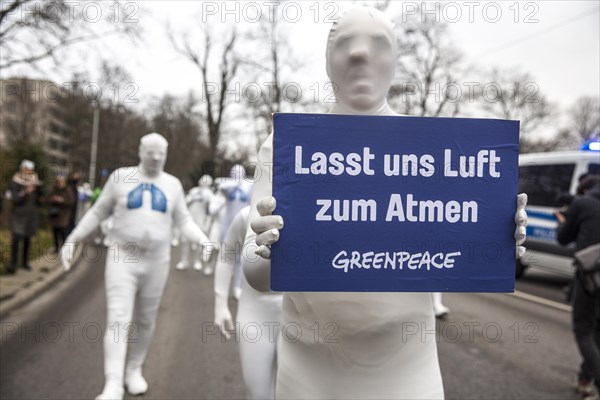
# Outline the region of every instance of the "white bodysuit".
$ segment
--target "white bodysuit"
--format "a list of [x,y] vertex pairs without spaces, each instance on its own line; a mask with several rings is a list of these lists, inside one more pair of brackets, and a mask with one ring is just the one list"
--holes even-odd
[[[105,279],[107,304],[107,331],[104,338],[104,366],[106,382],[116,387],[123,384],[125,361],[129,343],[127,370],[140,370],[144,360],[153,335],[157,313],[169,270],[172,225],[175,224],[188,239],[198,243],[208,240],[194,222],[186,207],[184,191],[179,179],[162,171],[153,177],[145,175],[138,166],[118,169],[111,174],[98,200],[67,239],[70,243],[83,241],[101,222],[112,216],[113,225],[108,238],[111,244],[106,259]],[[132,322],[134,331],[127,341],[127,330]],[[118,330],[119,340],[114,340]]]
[[[242,293],[238,304],[237,321],[240,356],[247,398],[259,400],[273,399],[275,395],[277,352],[277,342],[279,337],[282,295],[278,293],[255,291],[242,276]],[[246,206],[235,217],[230,225],[225,237],[220,259],[215,271],[215,295],[223,300],[225,305],[229,295],[229,287],[233,274],[234,264],[240,260],[240,256],[250,260],[258,260],[258,256],[253,253],[253,249],[243,249],[248,223],[250,207]]]
[[[210,232],[212,218],[209,212],[209,205],[214,195],[209,186],[198,186],[191,189],[186,197],[186,202],[190,213],[194,221],[200,228],[204,232]],[[202,250],[199,246],[194,248],[184,237],[181,241],[180,254],[181,258],[177,266],[178,269],[186,269],[191,262],[195,270],[202,270],[203,260],[206,264],[208,254],[204,254],[206,259],[202,260]],[[205,273],[209,274],[208,267]]]
[[[444,395],[437,353],[433,308],[430,293],[355,293],[287,292],[283,294],[282,326],[300,326],[301,337],[296,342],[295,331],[290,329],[288,337],[281,337],[278,355],[278,367],[276,397],[280,399],[327,398],[442,399]],[[272,133],[260,149],[258,163],[263,172],[261,179],[255,183],[250,219],[257,215],[256,202],[264,197],[272,195],[271,180],[267,173],[272,165]],[[256,234],[249,228],[245,245],[255,245]],[[269,268],[262,268],[265,274],[269,274]],[[244,262],[245,273],[249,264]]]
[[[276,394],[276,398],[341,398],[442,399],[444,395],[437,353],[434,312],[431,293],[362,293],[286,292],[283,297],[282,316]],[[331,114],[396,115],[386,101],[394,74],[398,51],[393,25],[385,14],[373,8],[357,7],[342,15],[330,30],[326,53],[328,75],[336,87],[336,99]],[[260,149],[250,217],[251,226],[246,237],[246,246],[260,244],[256,251],[263,257],[260,262],[243,262],[245,277],[255,289],[265,291],[269,290],[270,272],[270,245],[286,232],[285,222],[277,215],[276,202],[272,199],[273,139],[272,133]],[[525,195],[518,195],[517,204],[515,239],[518,246],[524,241],[526,230]],[[518,257],[524,253],[524,248],[516,247]],[[257,210],[259,203],[262,216]]]
[[186,198],[190,213],[193,219],[203,232],[207,232],[210,230],[211,220],[209,212],[209,205],[214,195],[210,187],[193,187]]
[[[245,169],[240,165],[234,165],[230,172],[230,180],[224,182],[219,185],[219,190],[226,198],[224,215],[221,228],[221,238],[220,243],[224,242],[227,230],[235,217],[244,207],[250,204],[252,189],[252,183],[246,181]],[[234,268],[234,286],[239,291],[242,287],[242,268],[240,262],[236,262]]]

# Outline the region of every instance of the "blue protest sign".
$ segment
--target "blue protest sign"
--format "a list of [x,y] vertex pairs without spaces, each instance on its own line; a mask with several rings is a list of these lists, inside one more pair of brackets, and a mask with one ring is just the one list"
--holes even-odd
[[275,214],[282,215],[285,224],[278,241],[272,246],[271,288],[275,291],[363,291],[386,292],[402,291],[513,292],[515,267],[514,216],[516,209],[519,123],[515,121],[477,119],[307,114],[275,114],[273,152],[273,196],[278,200]]

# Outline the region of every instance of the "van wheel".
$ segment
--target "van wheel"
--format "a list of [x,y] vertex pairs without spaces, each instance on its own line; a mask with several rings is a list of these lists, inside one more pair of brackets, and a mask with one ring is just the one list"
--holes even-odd
[[525,264],[519,259],[517,259],[516,262],[516,266],[515,277],[517,278],[521,278],[525,272],[528,266]]

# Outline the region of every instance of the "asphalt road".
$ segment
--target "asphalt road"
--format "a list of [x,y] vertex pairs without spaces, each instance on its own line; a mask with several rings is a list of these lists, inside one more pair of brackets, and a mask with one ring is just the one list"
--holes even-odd
[[[438,324],[439,354],[447,399],[576,399],[572,386],[580,360],[570,329],[570,315],[566,306],[561,304],[563,282],[534,274],[516,284],[520,291],[532,293],[535,297],[507,294],[446,294],[443,301],[452,309],[450,315]],[[82,263],[50,290],[31,303],[0,321],[2,337],[0,348],[0,399],[71,399],[94,398],[102,389],[102,332],[106,331],[103,271],[104,258],[100,255],[93,263]],[[245,398],[236,343],[223,343],[219,335],[210,334],[206,324],[212,320],[212,280],[192,270],[178,271],[172,269],[161,306],[157,330],[144,369],[150,388],[144,399],[230,399]],[[418,331],[413,334],[430,335],[434,333]]]
[[[101,392],[103,384],[102,359],[102,332],[106,331],[105,315],[106,311],[104,285],[104,257],[100,256],[96,263],[81,263],[56,287],[29,305],[1,320],[3,341],[0,353],[0,399],[92,399]],[[208,334],[202,339],[203,323],[210,322],[212,315],[212,280],[193,270],[183,271],[172,270],[161,304],[155,336],[145,364],[144,373],[150,388],[144,399],[236,399],[245,397],[236,343],[221,343],[220,335]],[[109,330],[112,335],[116,330]]]

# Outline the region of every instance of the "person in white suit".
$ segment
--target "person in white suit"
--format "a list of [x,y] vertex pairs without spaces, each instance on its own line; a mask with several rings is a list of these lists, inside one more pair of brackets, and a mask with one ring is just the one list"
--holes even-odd
[[[258,292],[248,285],[246,280],[242,275],[242,292],[239,301],[236,322],[243,377],[246,388],[246,395],[248,399],[264,400],[273,399],[275,394],[277,343],[280,331],[280,322],[282,294],[270,292]],[[221,250],[221,255],[215,271],[215,321],[225,336],[229,338],[234,327],[231,313],[228,306],[229,290],[234,272],[234,266],[243,258],[255,259],[259,256],[254,254],[255,248],[243,248],[247,229],[250,206],[245,206],[235,217],[228,228]]]
[[[107,330],[104,337],[104,362],[105,382],[104,389],[97,399],[122,399],[125,386],[131,395],[144,394],[149,387],[142,374],[142,366],[153,335],[160,302],[169,271],[172,226],[176,225],[187,239],[199,245],[208,243],[208,239],[194,222],[186,206],[184,193],[180,180],[164,171],[168,144],[165,138],[154,132],[141,138],[139,149],[140,164],[134,175],[130,174],[133,167],[118,169],[111,174],[99,198],[68,237],[61,253],[64,268],[69,271],[74,259],[75,244],[82,242],[95,231],[103,221],[113,216],[113,226],[109,233],[111,242],[116,244],[106,257],[105,283],[107,306]],[[133,328],[133,336],[128,336],[129,328]]]
[[[252,184],[246,180],[246,173],[243,165],[235,164],[230,171],[230,179],[219,184],[218,191],[224,195],[226,200],[223,206],[225,209],[223,218],[221,224],[221,235],[219,243],[224,243],[226,232],[235,217],[242,208],[250,204],[250,200],[252,189]],[[234,268],[234,297],[239,300],[242,290],[242,270],[240,262],[236,262]]]
[[[211,227],[212,219],[209,213],[209,205],[215,195],[211,189],[213,178],[209,175],[203,175],[198,182],[198,186],[192,188],[186,197],[186,202],[193,219],[203,232],[209,233]],[[191,246],[189,242],[183,238],[180,249],[180,261],[176,264],[176,269],[181,270],[188,269],[191,263],[194,270],[199,271],[204,270],[204,275],[210,275],[212,272],[207,263],[209,255],[208,252],[202,252],[200,247],[195,246]]]
[[[298,340],[279,340],[276,398],[284,399],[315,398],[347,398],[440,399],[445,397],[437,353],[433,307],[431,293],[365,293],[287,292],[283,294],[282,325],[296,324],[303,333]],[[389,106],[386,99],[394,74],[397,53],[396,40],[392,23],[385,14],[373,8],[358,7],[347,12],[333,25],[328,38],[326,55],[328,75],[336,88],[337,102],[330,112],[336,114],[397,115]],[[271,215],[276,207],[276,201],[272,196],[272,134],[259,150],[258,165],[263,176],[255,183],[250,214],[251,229],[247,232],[246,245],[258,245],[257,253],[263,257],[261,262],[243,262],[244,273],[249,284],[258,291],[268,291],[270,284],[270,245],[279,239],[279,231],[285,224],[281,216]],[[524,240],[526,219],[523,208],[527,197],[520,196],[518,202],[516,238],[519,245]],[[418,334],[407,335],[405,331],[406,323],[419,328]],[[525,250],[519,247],[519,255]]]

